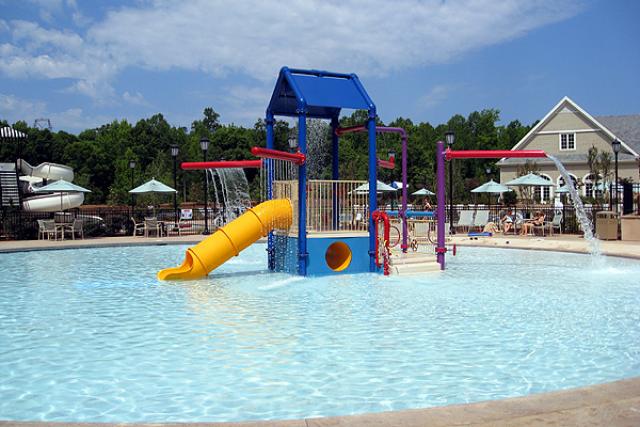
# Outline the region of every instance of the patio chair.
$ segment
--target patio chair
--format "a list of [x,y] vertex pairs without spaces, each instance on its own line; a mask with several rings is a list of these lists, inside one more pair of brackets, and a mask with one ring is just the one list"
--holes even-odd
[[131,221],[133,225],[133,237],[137,237],[139,232],[141,237],[145,235],[145,224],[143,223],[137,223],[133,217],[130,217]]
[[144,223],[144,236],[149,237],[150,232],[155,232],[157,237],[162,237],[162,224],[156,219],[158,218],[145,218]]
[[54,220],[37,220],[38,226],[38,240],[43,240],[46,235],[48,241],[50,240],[52,235],[53,235],[55,241],[57,238],[57,229]]
[[553,219],[551,223],[551,228],[552,234],[557,229],[559,234],[562,234],[562,224],[563,216],[562,211],[560,211],[555,213]]
[[479,231],[482,231],[486,225],[489,221],[489,210],[477,210],[474,218],[472,227],[474,228],[478,228]]
[[475,211],[469,210],[462,210],[460,214],[458,221],[454,225],[454,229],[457,231],[462,228],[466,228],[466,232],[473,226],[474,216]]
[[74,241],[75,239],[77,234],[81,239],[84,239],[83,229],[84,221],[80,219],[74,219],[72,224],[69,228],[70,233],[71,231],[71,236]]

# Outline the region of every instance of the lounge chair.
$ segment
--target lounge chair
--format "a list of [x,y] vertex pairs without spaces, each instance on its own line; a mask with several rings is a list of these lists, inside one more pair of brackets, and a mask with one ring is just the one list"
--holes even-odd
[[474,216],[475,211],[469,210],[462,210],[460,214],[458,221],[454,225],[454,229],[457,231],[462,228],[466,228],[466,232],[473,226]]
[[551,222],[545,221],[542,226],[534,226],[534,231],[541,231],[543,236],[548,232],[549,235],[553,235],[554,229],[558,229],[559,233],[561,233],[561,227],[562,217],[563,217],[561,212],[556,212]]
[[74,219],[72,225],[70,226],[71,236],[74,241],[77,234],[81,239],[84,239],[83,228],[84,223],[83,220],[79,219]]
[[52,235],[53,235],[55,241],[57,238],[57,229],[54,220],[37,220],[38,226],[38,240],[44,239],[45,235],[47,238],[47,240],[50,240]]
[[474,218],[472,227],[474,228],[478,228],[479,231],[482,231],[486,225],[489,221],[489,210],[477,210]]

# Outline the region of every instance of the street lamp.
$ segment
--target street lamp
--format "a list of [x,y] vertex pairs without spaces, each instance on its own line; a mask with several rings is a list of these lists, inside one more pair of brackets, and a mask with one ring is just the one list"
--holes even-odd
[[296,134],[294,130],[295,129],[292,129],[289,134],[288,141],[288,145],[291,152],[294,153],[297,151],[298,144]]
[[[129,159],[130,176],[131,184],[131,189],[133,189],[134,183],[134,170],[136,166],[136,164],[135,160],[131,159],[130,161]],[[130,197],[131,213],[131,217],[133,217],[134,213],[134,195],[132,192]]]
[[[449,201],[450,207],[449,212],[450,234],[456,234],[453,226],[453,166],[452,168],[453,158],[449,162]],[[450,130],[445,133],[445,140],[447,145],[450,150],[454,144],[455,138],[455,133]]]
[[179,149],[178,145],[171,145],[170,149],[171,155],[173,159],[173,172],[174,188],[176,192],[174,192],[174,220],[177,227],[178,219],[177,198],[177,157],[179,153]]
[[[203,235],[209,235],[210,233],[208,226],[208,184],[207,169],[204,169],[205,199],[204,213],[204,217],[205,221]],[[200,146],[203,152],[203,161],[206,162],[207,160],[207,153],[210,141],[206,137],[202,137],[200,141]]]
[[615,162],[615,195],[616,209],[616,213],[619,213],[618,188],[618,178],[619,180],[618,173],[619,169],[618,168],[618,157],[621,147],[621,142],[617,138],[611,143],[614,154]]
[[[488,179],[492,180],[491,179],[491,176],[492,170],[488,165],[485,169],[486,174]],[[486,193],[488,194],[489,206],[491,205],[491,193]]]

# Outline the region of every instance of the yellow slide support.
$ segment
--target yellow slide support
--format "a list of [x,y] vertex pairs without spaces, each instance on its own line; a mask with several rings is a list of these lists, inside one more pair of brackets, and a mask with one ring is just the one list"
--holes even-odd
[[238,255],[243,250],[275,228],[288,229],[292,223],[292,207],[290,201],[286,199],[276,199],[264,202],[249,210],[233,221],[218,230],[195,246],[187,249],[185,259],[182,266],[164,269],[158,272],[157,276],[159,280],[185,280],[202,278],[232,257]]

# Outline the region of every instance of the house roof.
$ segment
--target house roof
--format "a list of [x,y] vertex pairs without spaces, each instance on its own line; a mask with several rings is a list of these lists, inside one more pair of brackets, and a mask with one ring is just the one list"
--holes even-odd
[[329,119],[338,117],[342,108],[369,110],[370,114],[375,115],[376,107],[355,74],[343,74],[325,71],[292,69],[283,66],[280,72],[268,107],[266,112],[275,115],[296,116],[303,111],[308,117]]
[[[588,159],[588,154],[557,154],[553,155],[564,164],[579,163],[587,163]],[[521,158],[505,158],[498,163],[501,165],[520,165],[526,163],[527,159]],[[626,153],[619,153],[619,162],[631,161],[635,161],[636,157],[633,155]],[[534,160],[536,164],[553,164],[554,162],[547,158],[537,158],[532,160]]]
[[595,117],[600,123],[610,130],[613,134],[632,148],[636,153],[640,153],[640,114],[636,114],[634,115],[606,116],[599,116]]
[[[567,105],[571,106],[578,112],[600,129],[612,139],[616,138],[620,140],[623,148],[632,154],[620,153],[619,160],[621,161],[634,159],[640,156],[640,115],[612,116],[602,116],[596,117],[592,116],[573,101],[569,97],[565,96],[510,150],[518,150],[537,134],[559,111]],[[555,156],[564,162],[582,162],[586,161],[586,154],[580,155],[581,154],[573,155]],[[497,165],[514,164],[523,164],[527,159],[515,158],[502,158]],[[545,163],[546,159],[535,160],[538,163]],[[571,159],[567,158],[563,160],[563,157],[576,157]]]

